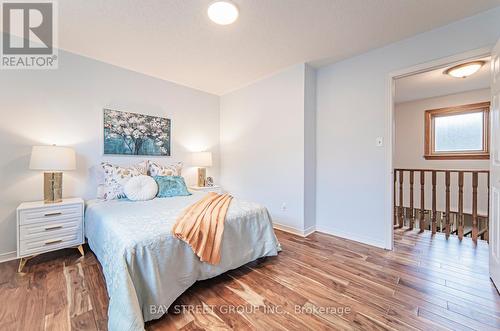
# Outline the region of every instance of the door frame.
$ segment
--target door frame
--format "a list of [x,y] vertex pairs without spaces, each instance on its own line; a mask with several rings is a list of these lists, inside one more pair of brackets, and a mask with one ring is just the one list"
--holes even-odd
[[395,95],[395,79],[404,77],[440,68],[454,65],[469,60],[480,57],[490,56],[493,46],[485,47],[438,59],[419,64],[391,72],[387,75],[386,84],[386,89],[387,93],[386,98],[387,105],[385,114],[386,126],[386,142],[385,146],[386,158],[386,185],[385,196],[389,198],[386,201],[386,239],[385,249],[393,250],[394,246],[394,230],[393,226],[394,216],[394,212],[393,203],[395,198],[393,172],[393,164],[395,141],[394,101]]

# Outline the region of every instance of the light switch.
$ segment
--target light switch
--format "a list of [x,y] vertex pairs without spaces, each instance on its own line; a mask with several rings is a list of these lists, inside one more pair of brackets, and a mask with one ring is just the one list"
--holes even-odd
[[378,147],[382,147],[383,145],[383,137],[377,137],[376,140],[376,146]]

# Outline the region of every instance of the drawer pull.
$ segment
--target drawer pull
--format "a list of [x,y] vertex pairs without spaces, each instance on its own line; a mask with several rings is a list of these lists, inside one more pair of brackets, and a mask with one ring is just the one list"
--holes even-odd
[[45,231],[49,231],[63,228],[63,226],[52,226],[54,227],[49,227],[45,228]]
[[45,245],[48,245],[60,243],[64,240],[52,240],[54,241],[49,241],[45,242]]
[[62,212],[55,212],[53,213],[48,213],[43,216],[47,217],[54,216],[62,215]]

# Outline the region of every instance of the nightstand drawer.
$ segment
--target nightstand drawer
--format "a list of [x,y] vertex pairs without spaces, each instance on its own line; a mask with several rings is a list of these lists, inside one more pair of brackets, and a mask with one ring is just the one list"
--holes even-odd
[[73,219],[82,217],[82,205],[65,205],[63,206],[59,206],[40,208],[36,209],[24,210],[20,211],[20,217],[19,224],[21,225],[57,221],[64,222],[73,220]]
[[40,253],[51,251],[62,248],[74,246],[82,244],[82,235],[81,231],[76,232],[74,231],[68,231],[68,233],[62,233],[58,235],[54,235],[49,238],[39,238],[32,240],[20,240],[20,249],[19,256],[23,256],[34,255]]
[[80,198],[69,198],[52,204],[48,204],[43,201],[22,202],[17,208],[17,256],[20,260],[18,272],[21,272],[28,259],[33,256],[65,248],[76,247],[82,256],[85,254],[81,245],[84,243],[84,201]]
[[31,240],[45,238],[49,238],[65,233],[73,232],[76,233],[82,231],[81,226],[81,218],[69,218],[61,221],[55,220],[49,222],[37,223],[28,225],[24,225],[20,226],[19,233],[19,240]]

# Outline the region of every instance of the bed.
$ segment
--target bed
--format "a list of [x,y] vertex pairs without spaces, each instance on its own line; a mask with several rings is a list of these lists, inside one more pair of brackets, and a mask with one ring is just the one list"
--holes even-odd
[[125,200],[114,200],[110,201],[94,200],[87,202],[85,217],[85,233],[90,247],[102,265],[109,297],[108,324],[109,331],[144,330],[144,322],[160,318],[174,301],[178,297],[196,281],[211,278],[261,257],[277,255],[280,247],[273,230],[271,220],[266,208],[255,203],[233,199],[227,212],[221,250],[221,262],[217,266],[201,262],[186,243],[172,236],[171,231],[177,217],[183,209],[201,199],[207,193],[195,192],[190,196],[159,198],[141,202]]

